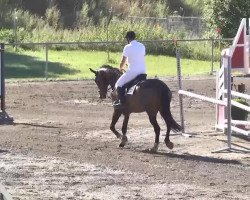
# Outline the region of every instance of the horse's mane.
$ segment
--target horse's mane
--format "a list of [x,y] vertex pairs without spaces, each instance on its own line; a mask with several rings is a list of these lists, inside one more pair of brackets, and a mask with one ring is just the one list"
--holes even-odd
[[115,68],[109,65],[103,65],[99,68],[102,69],[100,68],[110,69],[110,70],[115,72],[116,74],[119,73],[117,74],[122,74],[118,68]]

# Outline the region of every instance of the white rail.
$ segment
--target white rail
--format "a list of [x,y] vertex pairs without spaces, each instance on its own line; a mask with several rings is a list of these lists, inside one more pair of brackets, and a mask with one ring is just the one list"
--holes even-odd
[[[235,96],[250,100],[250,95],[242,93],[237,92],[235,91],[231,91],[232,96]],[[224,90],[224,93],[227,93],[227,90]]]
[[196,98],[206,101],[216,104],[222,105],[226,106],[227,104],[226,102],[221,100],[217,100],[213,98],[207,97],[203,95],[199,95],[194,93],[182,90],[177,91],[180,93],[178,94],[181,94]]
[[236,127],[235,126],[231,126],[231,130],[238,133],[242,134],[246,136],[250,136],[250,132]]
[[[250,121],[246,121],[236,120],[231,120],[231,123],[237,125],[245,125],[250,126]],[[226,121],[226,123],[227,123],[227,122]]]
[[1,183],[0,186],[0,200],[13,200],[13,199],[9,193],[7,191]]
[[233,100],[232,99],[231,104],[234,106],[240,108],[249,112],[250,112],[250,107],[242,104]]

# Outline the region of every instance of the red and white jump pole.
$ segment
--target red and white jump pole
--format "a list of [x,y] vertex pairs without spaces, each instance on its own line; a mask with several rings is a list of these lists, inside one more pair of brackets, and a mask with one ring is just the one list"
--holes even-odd
[[[227,83],[227,79],[231,79],[231,74],[229,75],[228,76],[227,71],[229,68],[230,62],[229,64],[228,59],[231,59],[231,65],[232,63],[233,50],[238,47],[243,47],[245,46],[241,44],[239,45],[233,46],[228,49],[231,50],[223,53],[225,54],[221,56],[222,58],[222,64],[220,69],[217,74],[216,87],[216,99],[219,100],[226,100],[228,95]],[[225,127],[227,122],[227,118],[226,113],[228,112],[226,107],[222,105],[217,105],[216,108],[216,128],[225,131]],[[246,111],[250,112],[250,107],[237,102],[233,100],[231,100],[231,105],[242,109]],[[239,127],[232,126],[232,129],[234,132],[242,134],[246,136],[250,136],[250,132],[243,129],[237,128]],[[245,99],[250,100],[250,95],[241,93],[235,91],[231,91],[231,95],[232,96],[240,97]],[[242,125],[246,126],[250,125],[250,122],[248,121],[231,120],[232,124],[237,125]],[[231,90],[231,86],[230,85],[230,90]]]
[[[227,97],[226,98],[218,99],[218,95],[216,99],[186,91],[182,89],[181,69],[180,60],[180,48],[177,48],[176,52],[177,64],[178,81],[179,91],[178,90],[179,95],[180,103],[181,123],[182,127],[185,127],[184,123],[183,106],[183,95],[185,95],[191,97],[196,98],[216,104],[222,107],[222,108],[226,108],[226,112],[222,111],[224,112],[222,128],[226,130],[227,138],[227,147],[224,148],[213,152],[217,152],[226,151],[230,151],[234,150],[239,151],[250,152],[247,150],[240,150],[232,147],[231,139],[232,131],[236,131],[242,134],[250,136],[250,132],[249,132],[242,130],[237,130],[240,129],[231,125],[237,123],[236,121],[232,121],[231,116],[231,106],[232,104],[238,107],[240,107],[246,110],[250,110],[250,107],[246,107],[238,104],[237,102],[233,102],[231,98],[232,98],[231,83],[231,68],[232,58],[230,52],[231,49],[229,49],[229,55],[225,54],[223,58],[224,59],[225,59],[223,67],[223,70],[219,70],[224,72],[223,74],[221,71],[221,80],[222,80],[220,84],[223,85],[223,89],[222,95]],[[226,90],[226,93],[223,91]],[[220,89],[219,91],[216,92],[220,92]]]
[[[231,67],[232,71],[239,71],[246,74],[250,74],[250,64],[249,60],[250,56],[250,47],[249,22],[249,18],[243,18],[241,22],[236,35],[233,41],[232,47],[230,51],[230,54],[232,57]],[[223,55],[226,51],[226,53],[229,54],[229,47],[228,49],[224,49],[222,52]]]

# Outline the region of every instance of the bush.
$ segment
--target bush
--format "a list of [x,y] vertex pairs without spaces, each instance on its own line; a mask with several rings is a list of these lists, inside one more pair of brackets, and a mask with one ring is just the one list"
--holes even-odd
[[50,8],[49,7],[46,11],[45,17],[46,15],[46,21],[49,26],[53,27],[53,29],[58,30],[61,26],[62,28],[62,26],[60,22],[61,13],[60,12],[57,8],[58,7],[53,6],[55,7]]
[[[46,19],[43,19],[29,13],[30,12],[19,10],[12,11],[12,19],[15,15],[17,18],[17,41],[21,43],[33,42],[34,43],[59,42],[63,42],[108,41],[121,41],[121,43],[109,45],[105,44],[93,45],[94,44],[72,45],[54,45],[50,47],[50,49],[65,50],[80,48],[86,50],[99,50],[106,51],[108,48],[110,52],[121,51],[121,49],[125,43],[124,36],[128,30],[135,30],[137,35],[138,40],[171,40],[167,42],[145,42],[147,54],[175,56],[175,47],[172,41],[173,37],[180,39],[186,38],[188,33],[185,30],[177,32],[174,35],[167,32],[166,28],[157,23],[153,25],[144,20],[136,21],[121,21],[116,18],[112,20],[108,27],[107,18],[103,18],[99,25],[95,27],[91,21],[85,21],[88,19],[87,14],[87,7],[84,7],[80,16],[79,17],[81,20],[80,27],[73,30],[71,29],[64,29],[60,28],[60,13],[55,6],[52,8],[47,10],[46,15]],[[182,50],[182,57],[187,58],[203,60],[211,60],[211,42],[198,43],[180,42],[179,44]],[[14,42],[13,28],[10,30],[4,30],[0,33],[2,41],[7,42]],[[37,50],[37,48],[43,48],[40,46],[22,45],[23,48]],[[218,47],[216,55],[220,55]],[[161,11],[161,7],[159,7],[159,12]],[[109,36],[107,39],[107,31]]]
[[211,31],[215,34],[215,30],[220,27],[222,36],[226,38],[231,38],[235,36],[241,20],[243,18],[249,16],[249,14],[250,6],[249,1],[243,0],[239,0],[235,1],[231,0],[205,0],[204,3],[205,3],[204,12],[204,16]]
[[14,38],[13,30],[5,29],[1,29],[0,32],[0,39],[1,43],[10,43],[14,42],[15,39]]
[[[247,119],[249,112],[240,108],[236,107],[237,106],[232,106],[231,111],[232,119],[237,120],[247,120]],[[249,106],[249,104],[245,101],[247,100],[240,98],[236,98],[238,99],[232,99],[235,101],[244,105]]]

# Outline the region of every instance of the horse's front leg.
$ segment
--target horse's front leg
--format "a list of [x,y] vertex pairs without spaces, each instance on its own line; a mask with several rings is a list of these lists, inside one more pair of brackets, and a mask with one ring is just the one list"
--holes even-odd
[[126,144],[128,140],[126,135],[127,131],[127,127],[129,118],[129,114],[125,114],[124,117],[122,128],[122,131],[123,135],[121,140],[122,140],[119,146],[120,147],[124,147]]
[[110,130],[115,134],[117,138],[122,138],[122,135],[115,129],[115,125],[119,119],[122,113],[123,112],[117,109],[114,109],[113,115],[112,117],[112,121],[110,125]]

